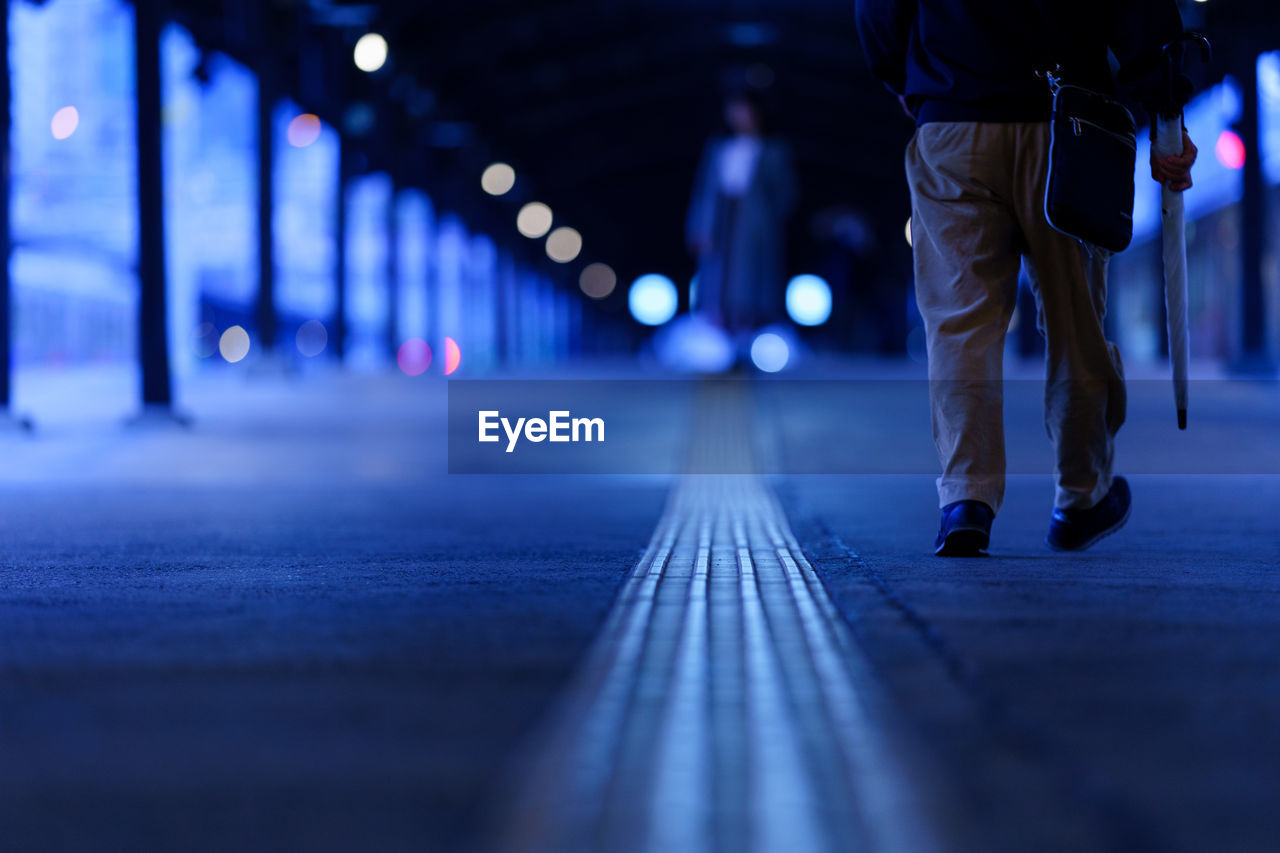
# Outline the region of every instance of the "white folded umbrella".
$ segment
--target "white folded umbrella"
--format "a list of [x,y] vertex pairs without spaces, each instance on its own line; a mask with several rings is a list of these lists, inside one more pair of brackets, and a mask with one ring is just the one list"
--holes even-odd
[[[1188,367],[1189,355],[1188,298],[1184,200],[1182,192],[1174,191],[1162,184],[1161,194],[1163,254],[1169,349],[1179,429],[1186,429],[1188,401]],[[1172,118],[1158,117],[1156,121],[1156,135],[1153,143],[1155,156],[1160,157],[1181,154],[1183,146],[1182,116]]]

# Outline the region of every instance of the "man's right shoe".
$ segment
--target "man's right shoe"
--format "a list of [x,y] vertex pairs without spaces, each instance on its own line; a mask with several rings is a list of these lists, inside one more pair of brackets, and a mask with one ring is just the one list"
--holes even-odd
[[935,544],[935,554],[940,556],[957,557],[974,557],[982,555],[988,547],[991,526],[994,518],[994,511],[985,503],[974,500],[963,500],[946,505],[942,509],[941,526]]
[[1046,542],[1053,549],[1059,551],[1074,551],[1083,550],[1124,526],[1131,512],[1131,492],[1126,479],[1117,475],[1110,490],[1098,504],[1087,510],[1055,509],[1052,515]]

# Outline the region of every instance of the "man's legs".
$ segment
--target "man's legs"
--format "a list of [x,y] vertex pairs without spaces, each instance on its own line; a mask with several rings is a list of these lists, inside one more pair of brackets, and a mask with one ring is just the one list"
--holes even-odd
[[1019,218],[1026,239],[1032,286],[1039,310],[1038,324],[1047,341],[1045,424],[1056,449],[1056,508],[1083,510],[1097,505],[1111,488],[1115,435],[1125,419],[1126,394],[1118,348],[1106,339],[1103,324],[1106,307],[1106,279],[1109,254],[1053,230],[1045,218],[1043,204],[1050,132],[1047,124],[1016,125],[1020,137],[1017,167]]
[[907,152],[907,176],[911,191],[916,295],[927,333],[931,405],[934,437],[944,471],[938,482],[940,506],[963,500],[978,500],[998,511],[1003,499],[1005,479],[1002,378],[1004,340],[1014,308],[1020,259],[1020,237],[1011,190],[1014,135],[1009,125],[968,123],[928,123],[919,128]]

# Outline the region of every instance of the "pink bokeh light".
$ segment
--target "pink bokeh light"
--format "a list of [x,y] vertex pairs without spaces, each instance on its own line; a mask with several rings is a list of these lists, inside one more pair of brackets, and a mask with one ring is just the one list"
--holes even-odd
[[399,348],[397,354],[397,363],[401,371],[410,376],[419,376],[429,368],[432,361],[432,350],[426,341],[420,338],[411,338],[404,341]]
[[1244,143],[1240,136],[1230,129],[1222,131],[1217,140],[1215,147],[1215,154],[1219,162],[1228,169],[1237,170],[1244,168],[1247,154]]
[[461,362],[461,353],[460,348],[456,341],[450,337],[446,337],[444,343],[445,356],[444,359],[444,371],[445,375],[451,375],[457,370]]

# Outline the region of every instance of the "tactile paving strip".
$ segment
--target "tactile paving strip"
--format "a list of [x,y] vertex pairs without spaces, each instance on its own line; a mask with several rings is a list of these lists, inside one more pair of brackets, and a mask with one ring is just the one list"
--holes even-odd
[[[753,474],[685,477],[676,487],[646,552],[626,581],[600,635],[543,737],[515,799],[503,847],[521,850],[697,851],[924,850],[933,848],[903,768],[884,733],[885,715],[866,664],[799,545],[765,479]],[[700,440],[712,453],[752,455],[744,400],[712,388],[713,415],[699,421]]]

